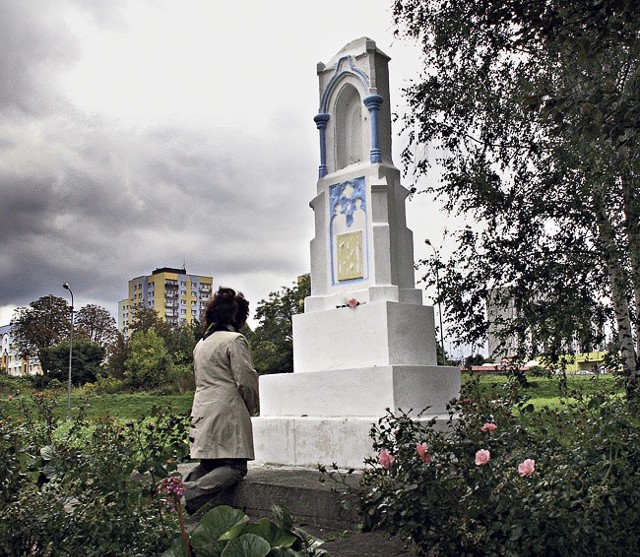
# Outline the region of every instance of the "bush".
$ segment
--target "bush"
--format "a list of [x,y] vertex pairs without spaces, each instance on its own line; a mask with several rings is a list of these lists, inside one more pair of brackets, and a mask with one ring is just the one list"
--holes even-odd
[[595,555],[640,555],[640,532],[635,526],[640,520],[640,437],[636,411],[618,398],[597,395],[564,406],[560,410],[535,411],[526,401],[508,402],[501,400],[476,399],[452,406],[447,431],[438,430],[433,422],[419,422],[402,413],[388,413],[372,430],[373,446],[379,457],[368,459],[361,483],[361,502],[366,527],[384,529],[416,544],[421,554],[482,556],[487,555],[548,556]]
[[31,388],[31,380],[27,377],[21,377],[11,376],[3,374],[0,368],[0,395],[5,395],[14,396],[18,395],[22,392]]
[[94,556],[140,556],[159,555],[170,543],[177,528],[177,517],[165,512],[156,488],[158,480],[169,475],[188,455],[188,419],[159,413],[144,421],[131,421],[123,424],[109,418],[91,424],[80,417],[72,421],[63,421],[55,418],[55,400],[47,394],[34,395],[35,410],[24,408],[24,412],[15,420],[0,413],[0,508],[3,516],[0,525],[0,555],[8,557],[30,555],[49,557]]
[[95,383],[87,384],[84,385],[85,392],[82,394],[89,395],[115,394],[125,392],[127,388],[123,380],[111,377],[99,377]]

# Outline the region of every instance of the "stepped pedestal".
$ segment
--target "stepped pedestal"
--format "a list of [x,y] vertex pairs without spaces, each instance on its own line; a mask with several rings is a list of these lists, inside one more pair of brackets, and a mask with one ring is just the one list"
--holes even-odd
[[334,463],[343,468],[363,468],[365,458],[372,455],[371,426],[388,411],[409,413],[418,420],[439,419],[443,424],[448,417],[445,405],[459,394],[460,376],[458,368],[437,366],[433,307],[422,306],[422,292],[415,288],[412,233],[406,226],[405,200],[409,192],[400,184],[400,172],[393,164],[391,154],[391,116],[389,98],[388,57],[367,37],[350,42],[327,65],[319,64],[320,106],[316,120],[320,142],[320,164],[316,195],[310,203],[315,215],[315,236],[311,242],[311,295],[305,301],[305,313],[293,317],[294,373],[260,377],[260,417],[253,419],[257,463],[309,467]]

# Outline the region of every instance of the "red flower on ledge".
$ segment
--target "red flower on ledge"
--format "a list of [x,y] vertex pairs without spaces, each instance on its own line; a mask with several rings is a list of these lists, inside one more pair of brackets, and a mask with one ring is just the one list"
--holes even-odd
[[352,298],[348,300],[346,304],[341,305],[337,305],[336,308],[343,308],[348,307],[353,309],[360,305],[361,305],[367,302],[360,302],[354,298]]

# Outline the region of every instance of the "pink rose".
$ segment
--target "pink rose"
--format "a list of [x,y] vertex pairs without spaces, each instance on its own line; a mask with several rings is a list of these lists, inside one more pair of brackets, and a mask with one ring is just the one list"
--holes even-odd
[[481,449],[476,452],[475,457],[475,464],[478,466],[482,466],[486,464],[487,464],[490,459],[490,450]]
[[525,459],[522,463],[518,464],[518,472],[521,477],[528,477],[534,474],[535,470],[535,460],[531,459]]
[[428,446],[426,442],[421,442],[423,443],[417,443],[416,446],[416,450],[419,456],[423,463],[430,463],[431,461],[431,457],[428,453]]
[[385,470],[389,470],[395,461],[395,457],[389,453],[388,449],[385,449],[379,453],[378,459],[380,463]]
[[488,432],[486,431],[492,432],[496,430],[497,429],[497,425],[494,423],[487,422],[489,423],[485,423],[481,428],[482,433],[483,432]]
[[347,304],[350,308],[354,308],[358,306],[359,304],[359,303],[356,299],[352,298],[348,300]]

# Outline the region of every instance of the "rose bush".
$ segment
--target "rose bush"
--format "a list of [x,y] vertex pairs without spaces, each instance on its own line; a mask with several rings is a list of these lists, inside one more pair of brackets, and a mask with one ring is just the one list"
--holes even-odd
[[401,412],[389,413],[376,424],[371,433],[376,457],[367,460],[359,491],[365,528],[385,530],[414,544],[422,555],[473,555],[556,556],[589,555],[627,556],[640,554],[640,532],[636,526],[640,519],[640,429],[636,409],[614,397],[596,396],[566,404],[558,410],[533,410],[533,406],[511,394],[503,400],[484,399],[476,394],[463,403],[453,402],[447,425],[417,420]]

